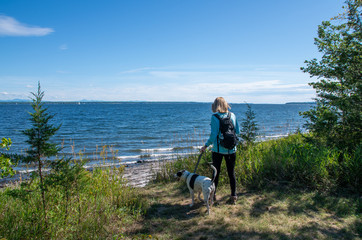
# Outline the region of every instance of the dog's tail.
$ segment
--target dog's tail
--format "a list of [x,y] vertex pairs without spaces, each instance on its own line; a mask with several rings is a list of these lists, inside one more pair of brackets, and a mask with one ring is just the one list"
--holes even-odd
[[211,167],[213,171],[213,175],[212,182],[213,184],[216,178],[217,173],[217,169],[210,163],[210,167]]

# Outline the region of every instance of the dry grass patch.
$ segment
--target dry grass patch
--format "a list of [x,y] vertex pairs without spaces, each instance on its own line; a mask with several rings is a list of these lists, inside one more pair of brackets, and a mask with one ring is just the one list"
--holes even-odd
[[[236,205],[229,205],[225,202],[229,199],[229,189],[225,188],[218,191],[218,202],[212,207],[210,215],[206,215],[206,206],[198,201],[193,208],[188,207],[191,201],[185,184],[178,183],[152,185],[140,190],[141,194],[150,201],[150,206],[147,215],[128,230],[126,237],[137,239],[153,238],[154,239],[317,239],[361,239],[361,221],[359,220],[361,212],[361,202],[358,197],[352,198],[344,197],[322,196],[316,192],[305,192],[289,189],[277,189],[251,192],[241,191]],[[344,207],[343,202],[348,203],[350,207],[348,211]]]

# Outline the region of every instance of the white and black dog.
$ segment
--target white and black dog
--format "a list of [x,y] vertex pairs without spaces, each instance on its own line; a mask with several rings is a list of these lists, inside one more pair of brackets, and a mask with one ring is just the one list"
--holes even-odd
[[190,192],[192,202],[190,205],[191,208],[194,204],[194,193],[198,191],[198,197],[201,202],[202,200],[200,197],[201,192],[203,193],[204,201],[206,204],[207,210],[207,214],[209,214],[210,210],[210,208],[213,204],[214,195],[215,191],[215,186],[214,182],[217,172],[216,168],[212,165],[210,165],[213,170],[213,179],[204,176],[200,176],[194,173],[191,173],[185,170],[180,171],[175,175],[179,180],[181,179],[185,181]]

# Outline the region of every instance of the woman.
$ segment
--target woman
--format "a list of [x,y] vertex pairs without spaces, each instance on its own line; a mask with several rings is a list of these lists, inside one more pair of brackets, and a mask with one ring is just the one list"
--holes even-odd
[[[220,144],[220,139],[222,136],[220,129],[220,122],[219,118],[222,119],[228,117],[228,112],[230,117],[236,134],[240,134],[239,125],[237,120],[234,114],[228,111],[231,108],[223,97],[217,97],[212,105],[212,110],[215,114],[212,115],[211,120],[211,133],[209,138],[205,144],[199,151],[204,152],[208,146],[213,145],[212,150],[212,156],[213,164],[217,170],[217,175],[215,181],[215,186],[217,190],[217,188],[220,172],[221,167],[222,159],[225,158],[227,169],[228,174],[230,182],[231,192],[230,203],[235,204],[237,199],[236,190],[235,166],[236,156],[236,146],[231,149],[227,149]],[[214,196],[214,200],[216,200],[216,196]]]

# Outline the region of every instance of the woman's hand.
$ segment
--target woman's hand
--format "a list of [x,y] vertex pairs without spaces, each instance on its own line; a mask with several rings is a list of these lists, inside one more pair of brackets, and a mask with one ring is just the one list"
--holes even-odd
[[205,152],[205,151],[207,147],[208,146],[204,146],[203,147],[202,146],[200,150],[201,154],[203,152]]

